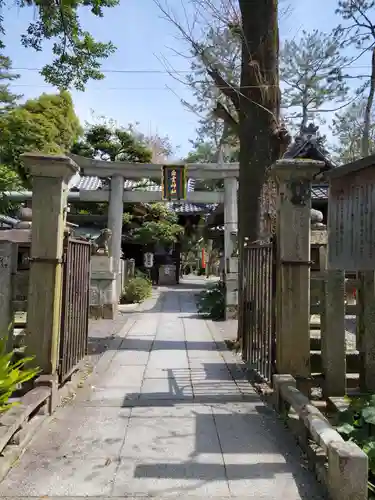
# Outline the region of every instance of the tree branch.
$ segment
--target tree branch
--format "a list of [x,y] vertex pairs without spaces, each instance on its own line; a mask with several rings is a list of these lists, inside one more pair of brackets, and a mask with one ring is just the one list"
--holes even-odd
[[239,132],[239,125],[238,121],[234,118],[227,108],[220,102],[217,102],[217,107],[213,110],[213,114],[218,118],[223,120],[232,130],[237,136]]

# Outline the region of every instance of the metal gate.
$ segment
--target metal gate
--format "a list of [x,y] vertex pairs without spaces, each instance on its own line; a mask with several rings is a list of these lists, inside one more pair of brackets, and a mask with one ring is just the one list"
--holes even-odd
[[275,328],[276,302],[275,298],[276,290],[275,247],[274,242],[265,244],[249,244],[244,248],[243,307],[242,319],[243,331],[243,357],[259,375],[267,381],[271,381],[276,361],[276,339]]
[[64,242],[63,261],[62,311],[61,318],[60,344],[59,359],[59,373],[60,383],[65,381],[69,377],[76,367],[86,354],[87,349],[88,335],[89,298],[90,282],[90,270],[91,244],[88,242],[71,238],[66,238]]

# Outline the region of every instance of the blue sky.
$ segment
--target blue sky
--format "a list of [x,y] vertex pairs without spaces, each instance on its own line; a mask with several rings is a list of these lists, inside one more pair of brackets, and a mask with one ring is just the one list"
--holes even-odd
[[[182,57],[174,55],[167,48],[171,47],[186,54],[186,45],[175,39],[175,29],[161,17],[158,9],[153,0],[123,0],[117,8],[107,10],[103,19],[93,19],[89,13],[83,13],[82,20],[85,28],[92,32],[94,36],[103,41],[111,40],[117,48],[116,53],[103,63],[103,69],[118,71],[105,73],[106,77],[102,82],[90,82],[85,92],[72,92],[77,114],[82,122],[92,121],[92,110],[97,117],[103,115],[125,126],[130,123],[139,122],[139,130],[144,133],[156,133],[169,136],[174,146],[179,146],[179,155],[185,155],[189,150],[189,140],[195,137],[197,117],[182,106],[175,94],[189,101],[191,91],[167,74],[159,56],[163,55],[169,59],[175,70],[186,71],[190,68],[188,61]],[[52,59],[48,46],[42,53],[35,53],[30,49],[24,49],[19,42],[20,34],[25,31],[33,13],[31,9],[17,9],[13,7],[5,13],[7,30],[6,45],[6,55],[10,56],[21,77],[16,83],[16,90],[27,98],[38,96],[40,93],[53,90],[45,84],[41,76],[32,68],[39,68]],[[281,41],[286,38],[297,37],[302,29],[308,30],[317,29],[328,32],[337,23],[332,0],[290,0],[291,14],[281,19],[280,26]],[[170,5],[180,5],[180,0],[169,0]]]

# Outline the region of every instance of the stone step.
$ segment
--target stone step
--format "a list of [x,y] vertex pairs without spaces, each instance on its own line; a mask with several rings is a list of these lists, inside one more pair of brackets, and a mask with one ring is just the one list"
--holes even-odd
[[[346,375],[347,387],[348,391],[352,391],[353,390],[358,391],[359,389],[359,373],[347,373]],[[322,373],[313,373],[311,374],[312,380],[312,386],[315,387],[318,385],[323,386],[324,382],[323,375]]]
[[[351,351],[346,353],[346,367],[347,373],[351,374],[354,373],[354,374],[359,373],[360,367],[360,359],[358,351]],[[320,373],[322,370],[322,365],[321,350],[311,350],[310,355],[311,371],[314,373]]]

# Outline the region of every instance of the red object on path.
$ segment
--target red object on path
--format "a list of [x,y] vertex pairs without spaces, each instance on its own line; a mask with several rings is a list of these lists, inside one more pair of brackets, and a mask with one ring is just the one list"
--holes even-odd
[[204,270],[206,267],[205,251],[205,250],[206,249],[202,248],[202,255],[201,262],[201,266]]

